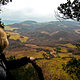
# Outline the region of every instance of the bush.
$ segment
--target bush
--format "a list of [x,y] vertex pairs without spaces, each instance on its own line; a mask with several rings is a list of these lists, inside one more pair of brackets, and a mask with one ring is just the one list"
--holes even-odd
[[69,76],[71,76],[73,80],[80,80],[80,60],[75,59],[77,58],[72,58],[71,60],[66,63],[68,64],[62,64],[64,70],[69,74],[71,75]]
[[9,61],[17,59],[14,57],[16,56],[10,56],[8,59]]
[[24,65],[23,67],[13,70],[11,70],[12,75],[13,75],[16,80],[39,80],[38,75],[33,66],[29,65],[31,66],[28,66],[26,69]]

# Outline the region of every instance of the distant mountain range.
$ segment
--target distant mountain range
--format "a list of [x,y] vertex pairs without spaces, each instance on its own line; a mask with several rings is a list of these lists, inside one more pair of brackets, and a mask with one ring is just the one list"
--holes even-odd
[[5,25],[9,25],[15,23],[20,23],[22,21],[14,20],[2,20],[2,21]]
[[73,43],[78,41],[79,43],[80,39],[80,25],[78,23],[70,21],[61,21],[63,22],[55,21],[47,22],[43,23],[39,23],[35,21],[24,21],[24,22],[12,24],[7,26],[16,27],[20,28],[18,29],[13,30],[13,32],[18,32],[23,35],[30,37],[29,38],[27,42],[27,43],[31,43],[39,45],[54,45],[56,43],[60,43],[73,42]]

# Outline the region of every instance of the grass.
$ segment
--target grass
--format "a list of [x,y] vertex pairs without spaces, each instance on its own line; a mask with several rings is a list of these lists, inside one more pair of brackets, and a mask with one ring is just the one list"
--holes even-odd
[[65,47],[74,48],[72,49],[76,48],[76,46],[70,43],[66,43],[68,44],[56,44],[57,46],[61,46]]
[[62,67],[62,63],[66,63],[68,61],[64,60],[60,59],[62,58],[54,58],[50,60],[45,60],[37,61],[37,63],[40,67],[41,65],[41,69],[42,68],[45,79],[46,80],[71,80],[71,77],[64,71],[63,71]]
[[[44,52],[39,52],[37,53],[33,50],[29,50],[31,51],[27,51],[21,52],[21,54],[17,54],[16,57],[19,58],[23,57],[24,56],[37,58],[43,58],[42,53]],[[23,53],[24,54],[22,54],[22,53]]]
[[59,53],[59,56],[62,57],[68,57],[72,56],[72,53]]
[[[62,64],[65,63],[70,60],[70,58],[62,59],[62,57],[68,57],[73,56],[77,58],[78,59],[80,59],[80,56],[78,55],[73,55],[72,53],[68,53],[68,49],[66,47],[73,49],[74,49],[77,47],[71,44],[72,43],[68,43],[66,44],[58,44],[57,46],[61,45],[60,46],[61,50],[60,49],[60,53],[57,54],[61,57],[59,58],[53,58],[49,60],[45,59],[41,60],[37,60],[36,63],[38,65],[42,68],[43,73],[45,80],[72,80],[72,79],[69,74],[65,72],[62,68]],[[51,51],[52,51],[56,48],[54,47],[52,47],[38,46],[30,44],[25,44],[27,48],[28,46],[32,47],[29,49],[19,50],[20,51],[15,50],[6,52],[7,55],[6,56],[8,57],[12,55],[12,56],[16,56],[16,59],[21,58],[26,56],[29,57],[39,58],[43,58],[43,55],[42,54],[46,52],[42,51],[37,52],[36,50],[37,46],[38,48],[49,49]],[[12,71],[14,76],[18,77],[17,78],[17,80],[38,80],[37,78],[35,79],[35,76],[37,76],[32,73],[34,72],[33,68],[29,67],[26,66],[30,66],[30,64],[29,64],[25,66],[25,68],[22,67],[22,68],[17,69],[17,71],[15,70]],[[22,42],[26,42],[28,39],[28,37],[20,35],[19,33],[9,32],[6,33],[10,34],[10,39],[19,40]],[[13,31],[15,29],[19,29],[17,28],[13,28],[9,26],[7,26],[6,25],[5,30],[8,30]],[[64,25],[65,29],[67,26]],[[26,24],[21,24],[24,25]],[[35,39],[30,39],[33,40]],[[25,69],[26,68],[28,69]],[[32,71],[29,71],[30,70]],[[23,78],[24,76],[24,79]]]
[[19,58],[27,56],[28,57],[40,58],[44,58],[43,57],[42,53],[46,53],[44,51],[36,52],[36,49],[32,49],[26,50],[25,49],[21,51],[13,51],[15,50],[11,51],[6,51],[6,57],[12,56],[16,56],[16,58]]
[[67,43],[69,44],[64,44],[64,46],[66,46],[70,48],[76,48],[76,46],[71,44],[72,43]]
[[10,32],[6,32],[10,35],[10,38],[8,39],[20,40],[22,42],[26,42],[28,39],[28,37],[20,35],[19,33]]
[[5,28],[3,29],[13,31],[15,29],[20,29],[16,27],[14,28],[13,28],[9,26],[5,26]]
[[[80,59],[80,56],[78,55],[73,55],[73,54],[68,52],[66,47],[65,46],[67,46],[67,47],[75,49],[75,46],[69,43],[70,44],[65,44],[64,43],[64,47],[61,47],[61,52],[57,54],[61,57],[57,58],[53,58],[49,60],[45,59],[39,60],[36,61],[36,64],[42,68],[40,69],[42,69],[45,80],[72,80],[72,79],[69,74],[65,72],[62,68],[62,64],[64,63],[68,63],[66,62],[68,61],[72,58],[67,58],[72,56],[78,58],[76,59]],[[29,49],[25,49],[21,51],[14,51],[14,49],[11,53],[10,50],[7,54],[7,56],[9,52],[10,55],[8,57],[11,55],[15,55],[17,59],[18,58],[25,57],[25,56],[30,57],[39,58],[43,58],[43,57],[42,53],[46,53],[43,51],[37,52],[36,48],[32,48],[35,47],[33,45],[29,45],[29,46],[33,46]],[[37,80],[39,79],[35,79],[35,75],[33,76],[29,74],[33,74],[34,71],[32,71],[28,73],[22,68],[19,70],[18,71],[19,75],[18,76],[19,78],[18,79],[22,80],[27,80],[25,79],[29,80]],[[52,51],[52,49],[55,49],[55,46],[54,48],[50,47],[52,48],[48,47],[40,47],[43,48],[48,49]],[[29,75],[28,78],[25,76],[24,75],[28,75],[27,74]],[[68,57],[64,59],[61,58],[64,57]],[[23,75],[24,76],[24,78],[24,79],[22,79]],[[15,71],[12,72],[17,73]],[[29,69],[32,70],[30,67]],[[29,65],[30,64],[26,65],[29,66]],[[28,67],[26,68],[28,69]]]
[[60,51],[63,53],[67,53],[67,51],[68,53],[67,48],[63,47],[62,46]]
[[80,59],[80,55],[74,55],[75,58]]

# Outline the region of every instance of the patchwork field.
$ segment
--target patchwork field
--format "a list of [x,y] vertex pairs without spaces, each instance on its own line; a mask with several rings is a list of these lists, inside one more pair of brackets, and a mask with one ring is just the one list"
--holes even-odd
[[[35,58],[39,58],[42,60],[36,60],[36,64],[42,68],[40,69],[42,69],[45,80],[73,80],[69,74],[65,72],[62,68],[62,64],[65,63],[74,57],[78,59],[80,59],[80,55],[74,55],[73,52],[75,51],[70,52],[68,50],[69,48],[73,50],[73,49],[75,50],[76,48],[76,46],[71,44],[72,43],[70,43],[66,44],[62,45],[64,44],[57,44],[59,45],[55,47],[40,46],[35,45],[31,44],[33,45],[29,44],[25,44],[26,46],[22,48],[15,48],[9,51],[8,50],[4,50],[6,51],[6,57],[8,58],[10,56],[15,56],[17,60],[18,59],[26,56],[28,57],[32,57],[31,56]],[[14,70],[14,71],[11,72],[14,72],[15,71],[17,74],[16,78],[18,76],[23,77],[23,75],[20,75],[23,74],[25,75],[26,74],[25,71],[23,73],[23,69],[25,69],[31,66],[32,68],[32,66],[33,65],[29,64],[27,65],[23,68],[20,68],[19,72],[22,73],[20,74],[19,73]],[[50,52],[54,51],[52,52],[56,51],[56,54],[60,57],[50,57]],[[34,77],[37,75],[34,75],[33,79],[31,77],[30,80],[39,80],[37,79],[39,78],[34,79]],[[58,52],[56,47],[62,48],[59,50]],[[47,58],[44,56],[43,55],[43,54],[47,55]],[[32,70],[30,73],[26,73],[28,74],[32,73]],[[19,80],[23,80],[21,77]],[[26,79],[26,75],[24,78]]]
[[[76,46],[76,40],[79,43],[80,38],[79,33],[80,27],[75,27],[74,23],[67,22],[65,25],[61,24],[58,22],[51,22],[43,24],[42,23],[32,22],[24,22],[22,23],[11,25],[13,27],[7,26],[6,25],[5,29],[10,36],[9,40],[10,42],[10,44],[8,48],[4,51],[6,53],[6,57],[8,60],[11,56],[15,56],[16,60],[17,59],[24,57],[33,57],[38,60],[36,60],[36,64],[40,67],[41,67],[44,77],[44,80],[79,80],[77,79],[72,79],[71,75],[67,73],[67,72],[63,70],[62,64],[65,63],[65,64],[74,57],[74,58],[79,59],[80,59],[80,47],[78,46]],[[10,71],[12,72],[12,73],[16,78],[16,80],[39,80],[37,76],[37,74],[35,70],[31,64],[30,63],[18,69]],[[71,28],[70,26],[71,24]],[[67,24],[69,25],[66,25]]]
[[15,29],[20,29],[16,27],[5,26],[5,28],[3,29],[13,31]]
[[26,42],[28,39],[28,37],[21,35],[18,33],[10,32],[8,32],[6,33],[10,35],[9,39],[20,40],[22,42]]

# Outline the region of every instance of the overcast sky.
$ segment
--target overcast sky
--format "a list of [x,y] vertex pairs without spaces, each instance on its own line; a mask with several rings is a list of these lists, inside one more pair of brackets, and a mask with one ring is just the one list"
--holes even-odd
[[44,22],[49,21],[53,21],[57,19],[54,17],[54,9],[56,11],[57,10],[57,6],[59,6],[59,4],[68,1],[66,0],[13,0],[13,2],[9,3],[7,3],[9,4],[3,7],[2,8],[2,13],[0,15],[1,16],[3,20],[13,20],[20,21],[31,20],[43,22],[44,20]]

